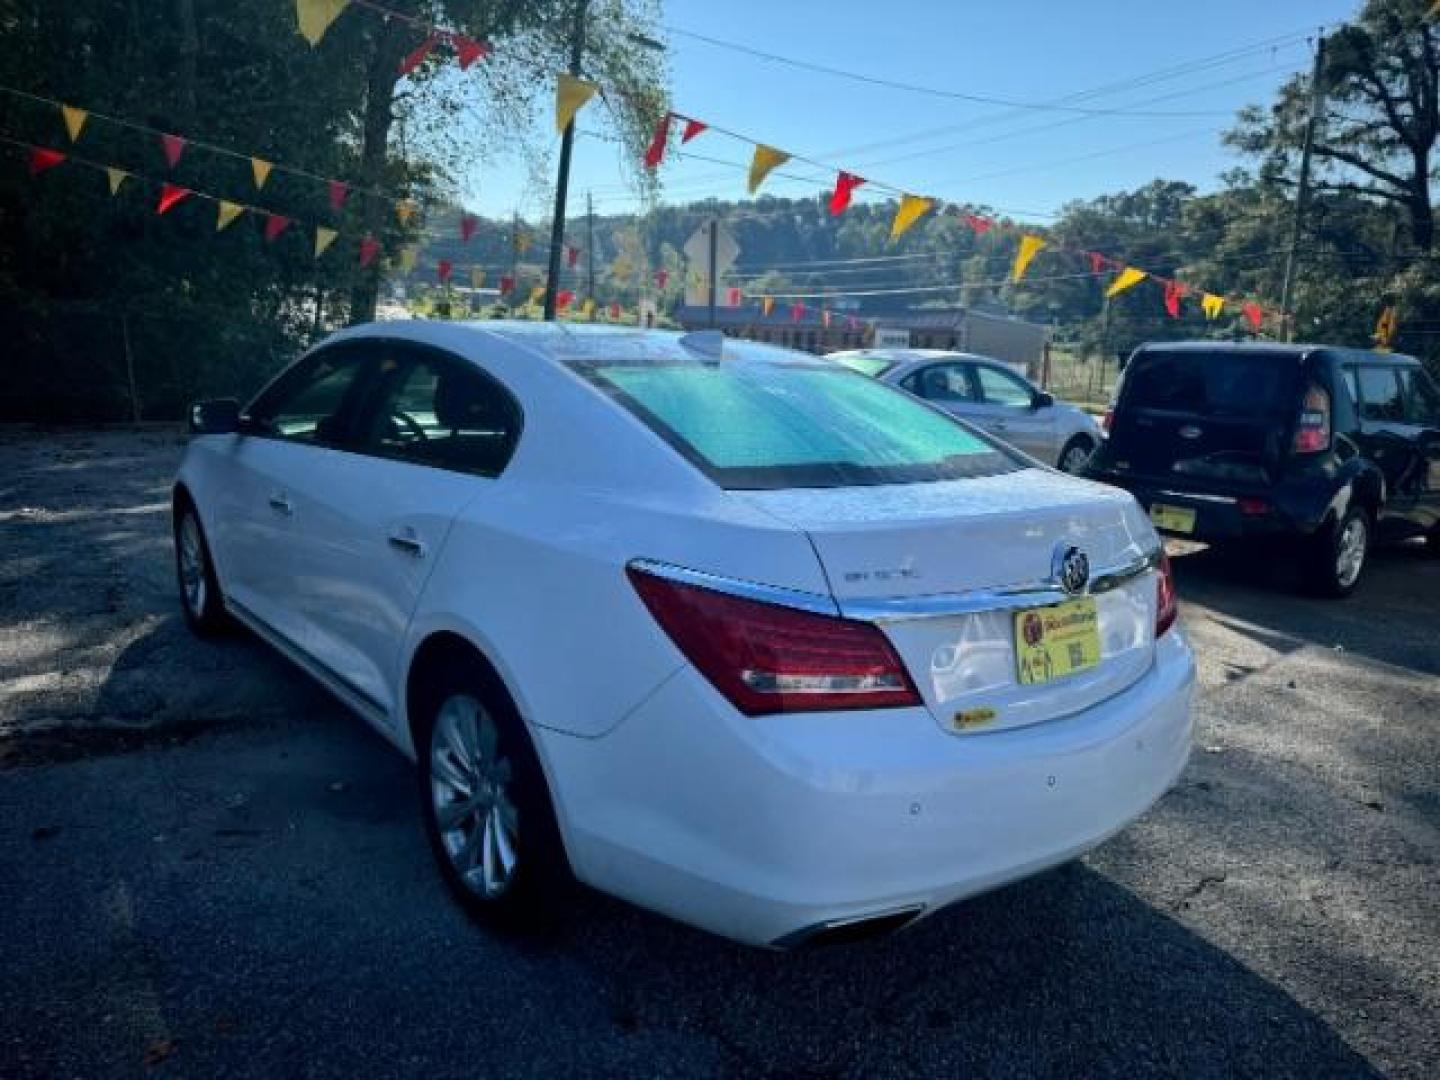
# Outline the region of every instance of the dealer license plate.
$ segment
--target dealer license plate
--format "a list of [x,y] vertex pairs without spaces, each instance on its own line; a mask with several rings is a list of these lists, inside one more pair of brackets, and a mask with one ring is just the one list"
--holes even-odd
[[1050,606],[1019,611],[1013,619],[1018,681],[1023,685],[1041,684],[1094,667],[1100,663],[1100,640],[1097,608],[1093,598],[1085,597]]
[[1156,503],[1151,505],[1149,512],[1150,520],[1157,528],[1177,533],[1188,534],[1193,533],[1195,527],[1196,513],[1193,509]]

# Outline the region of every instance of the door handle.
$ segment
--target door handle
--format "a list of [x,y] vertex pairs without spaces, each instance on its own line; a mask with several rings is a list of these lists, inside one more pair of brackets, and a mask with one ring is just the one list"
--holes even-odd
[[271,508],[278,513],[287,517],[293,515],[293,506],[284,492],[278,492],[270,495],[268,499],[268,503]]
[[426,553],[426,546],[423,541],[419,539],[412,528],[407,527],[388,534],[387,541],[391,546],[416,558],[423,558]]

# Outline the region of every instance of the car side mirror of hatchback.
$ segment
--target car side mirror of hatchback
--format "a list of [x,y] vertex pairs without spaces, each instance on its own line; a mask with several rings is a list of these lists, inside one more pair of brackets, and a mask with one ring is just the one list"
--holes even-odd
[[190,433],[196,435],[233,433],[239,430],[241,417],[240,404],[236,399],[215,399],[196,403],[191,405],[188,416],[188,425]]
[[1041,409],[1048,408],[1055,404],[1055,399],[1050,393],[1043,391],[1037,391],[1032,398],[1032,409],[1037,411]]

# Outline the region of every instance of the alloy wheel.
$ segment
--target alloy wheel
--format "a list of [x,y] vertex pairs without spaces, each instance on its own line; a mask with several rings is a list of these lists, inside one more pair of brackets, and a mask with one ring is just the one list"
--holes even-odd
[[512,792],[513,770],[510,761],[501,754],[497,723],[477,698],[463,693],[449,696],[438,709],[430,749],[430,790],[436,826],[444,848],[459,878],[477,895],[493,901],[503,895],[514,880],[518,859],[519,818]]
[[1080,473],[1088,461],[1092,453],[1085,446],[1077,444],[1070,447],[1063,455],[1059,465],[1060,471],[1074,475]]
[[185,605],[197,619],[204,616],[207,596],[205,553],[198,523],[193,513],[187,513],[182,520],[179,536],[179,562],[181,587]]
[[1361,573],[1366,555],[1367,541],[1367,528],[1364,518],[1357,515],[1347,520],[1338,539],[1335,566],[1336,579],[1340,586],[1347,589],[1355,583]]

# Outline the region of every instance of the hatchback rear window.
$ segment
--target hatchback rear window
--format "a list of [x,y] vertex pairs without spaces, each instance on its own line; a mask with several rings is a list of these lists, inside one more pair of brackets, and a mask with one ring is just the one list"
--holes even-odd
[[1203,416],[1264,417],[1288,414],[1296,405],[1298,363],[1294,354],[1188,352],[1140,354],[1125,374],[1123,400],[1125,407],[1148,408]]
[[894,389],[835,365],[728,360],[717,364],[674,362],[603,362],[575,365],[582,373],[670,443],[679,452],[725,489],[851,486],[922,482],[990,475],[1020,468],[1019,462],[955,422]]

